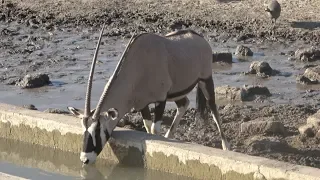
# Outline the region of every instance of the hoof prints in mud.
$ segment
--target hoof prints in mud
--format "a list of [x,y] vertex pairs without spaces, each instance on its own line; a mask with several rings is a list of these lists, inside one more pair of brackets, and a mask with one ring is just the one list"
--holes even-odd
[[[229,104],[218,108],[223,122],[222,127],[226,135],[227,139],[231,142],[232,148],[235,151],[257,156],[261,156],[297,164],[310,166],[320,168],[320,162],[319,149],[320,137],[307,137],[300,134],[298,129],[300,125],[305,123],[307,117],[315,113],[316,109],[314,107],[303,105],[270,105],[258,107],[248,106],[238,106]],[[195,109],[188,109],[174,135],[175,139],[196,143],[211,147],[222,148],[219,133],[210,115],[208,125],[199,126],[195,119]],[[140,113],[132,113],[127,115],[131,118],[125,127],[141,131],[145,131]],[[174,117],[176,110],[166,110],[162,130],[162,135],[164,135]],[[249,122],[253,124],[250,129],[244,129],[241,133],[241,124]],[[263,129],[258,129],[252,126],[259,124],[260,121],[265,125]]]

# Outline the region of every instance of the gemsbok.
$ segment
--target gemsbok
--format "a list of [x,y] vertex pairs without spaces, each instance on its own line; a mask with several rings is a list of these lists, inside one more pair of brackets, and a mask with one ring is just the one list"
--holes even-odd
[[[110,137],[118,122],[122,117],[133,109],[141,113],[147,133],[159,135],[161,125],[166,103],[168,101],[177,103],[177,111],[170,128],[165,135],[166,138],[170,138],[179,124],[180,120],[188,108],[189,100],[187,96],[197,84],[197,110],[203,119],[206,112],[206,108],[210,108],[211,114],[216,124],[222,140],[222,146],[224,150],[229,150],[229,144],[221,128],[219,114],[216,106],[215,99],[214,84],[212,74],[212,50],[209,44],[202,36],[191,30],[181,30],[169,33],[163,37],[152,33],[144,33],[133,36],[127,45],[115,70],[107,83],[95,109],[90,110],[92,82],[94,70],[104,28],[103,24],[95,51],[89,75],[86,96],[84,114],[79,109],[72,107],[67,107],[73,115],[82,119],[82,125],[84,134],[83,147],[80,157],[83,164],[93,163]],[[151,115],[148,104],[155,103],[154,118],[151,122]]]

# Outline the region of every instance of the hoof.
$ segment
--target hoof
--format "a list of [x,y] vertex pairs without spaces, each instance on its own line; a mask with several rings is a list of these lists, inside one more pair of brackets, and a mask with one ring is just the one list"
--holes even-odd
[[230,151],[231,150],[229,142],[226,141],[222,141],[222,149],[226,151]]

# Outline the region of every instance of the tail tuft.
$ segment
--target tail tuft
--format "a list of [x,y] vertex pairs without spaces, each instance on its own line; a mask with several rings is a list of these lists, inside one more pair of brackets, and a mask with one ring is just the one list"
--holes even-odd
[[201,114],[200,115],[200,118],[205,121],[206,121],[205,118],[208,111],[207,102],[207,101],[201,89],[198,84],[197,88],[196,101],[196,105],[197,113]]

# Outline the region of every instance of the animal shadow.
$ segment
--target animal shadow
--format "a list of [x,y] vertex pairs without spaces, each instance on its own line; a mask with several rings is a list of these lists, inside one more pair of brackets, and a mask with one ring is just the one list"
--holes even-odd
[[316,22],[304,21],[295,21],[291,22],[291,27],[295,28],[299,28],[304,29],[313,30],[319,28],[320,28],[320,22]]

